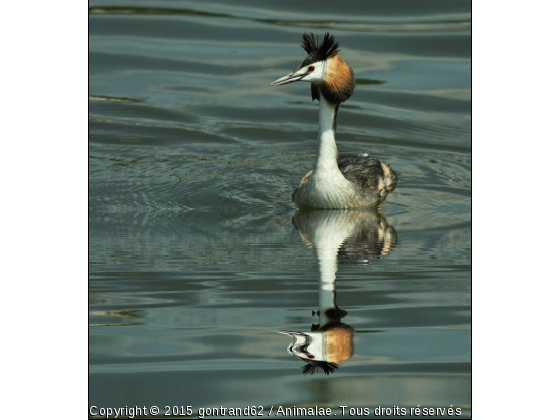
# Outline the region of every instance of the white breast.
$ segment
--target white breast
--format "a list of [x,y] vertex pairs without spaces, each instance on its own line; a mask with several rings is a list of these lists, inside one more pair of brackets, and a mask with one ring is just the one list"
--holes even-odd
[[307,182],[300,187],[296,193],[295,200],[297,203],[316,208],[350,208],[359,206],[355,202],[355,198],[356,194],[353,186],[339,171],[327,172],[320,172],[314,170]]

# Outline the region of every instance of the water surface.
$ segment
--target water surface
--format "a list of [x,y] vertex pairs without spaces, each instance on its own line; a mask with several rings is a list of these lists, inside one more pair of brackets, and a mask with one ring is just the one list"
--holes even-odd
[[[90,322],[90,405],[101,407],[188,405],[199,407],[291,406],[368,407],[386,406],[461,407],[465,418],[470,414],[471,158],[470,1],[266,2],[251,0],[228,2],[91,0],[89,20]],[[339,109],[337,144],[342,154],[367,152],[394,167],[400,182],[383,207],[381,218],[351,218],[344,226],[349,232],[330,266],[336,265],[336,303],[347,314],[338,321],[353,328],[353,353],[331,374],[301,375],[302,362],[286,352],[291,338],[271,330],[310,332],[319,322],[321,257],[316,236],[334,226],[324,214],[313,216],[314,224],[308,225],[291,200],[291,193],[313,163],[319,105],[311,100],[308,83],[269,88],[269,83],[294,69],[305,55],[299,46],[302,31],[332,32],[341,44],[343,58],[353,67],[358,81],[354,96]]]

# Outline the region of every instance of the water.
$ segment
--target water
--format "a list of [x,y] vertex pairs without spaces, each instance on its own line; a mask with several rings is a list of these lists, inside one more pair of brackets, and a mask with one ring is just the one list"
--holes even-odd
[[[97,407],[154,406],[192,406],[196,413],[202,407],[284,406],[357,407],[373,409],[378,406],[462,408],[462,417],[471,415],[470,300],[471,246],[471,166],[470,1],[274,2],[247,0],[228,3],[176,1],[91,1],[89,18],[90,206],[89,401]],[[338,146],[341,154],[367,152],[394,167],[400,180],[381,212],[298,212],[290,194],[313,163],[318,115],[318,102],[312,102],[308,83],[269,88],[269,83],[294,69],[305,55],[299,46],[302,31],[332,32],[341,43],[343,58],[353,67],[358,81],[354,96],[339,109]],[[301,375],[304,362],[287,353],[291,338],[271,330],[284,330],[327,337],[313,326],[332,321],[347,328],[342,360],[332,374]],[[336,303],[346,316],[324,320],[327,306],[336,287]]]

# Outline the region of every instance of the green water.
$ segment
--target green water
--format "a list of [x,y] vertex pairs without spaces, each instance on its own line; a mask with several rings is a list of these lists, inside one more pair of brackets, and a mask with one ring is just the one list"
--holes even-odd
[[[374,407],[461,407],[463,417],[470,416],[471,398],[471,147],[471,46],[470,1],[263,2],[254,0],[222,2],[92,0],[89,4],[89,197],[90,255],[89,404],[99,407],[160,406],[162,416],[166,406],[223,407],[270,406]],[[319,104],[311,101],[308,83],[269,87],[269,83],[293,70],[306,55],[299,45],[303,31],[333,32],[342,47],[341,55],[354,70],[358,83],[353,97],[339,108],[337,139],[342,154],[368,153],[392,165],[400,181],[378,215],[352,216],[328,213],[300,214],[290,196],[304,174],[313,166]],[[348,228],[348,236],[339,251],[336,276],[336,301],[347,314],[341,322],[353,328],[353,354],[332,374],[301,375],[304,363],[286,352],[290,338],[270,330],[310,331],[318,323],[320,266],[318,236],[330,228],[333,234]]]

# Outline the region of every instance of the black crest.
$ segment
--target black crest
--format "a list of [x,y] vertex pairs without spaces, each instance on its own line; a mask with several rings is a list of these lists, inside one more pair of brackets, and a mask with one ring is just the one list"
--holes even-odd
[[336,42],[334,36],[326,33],[322,42],[319,42],[319,36],[312,33],[303,33],[303,41],[301,45],[304,50],[308,53],[308,56],[305,58],[300,67],[308,65],[318,61],[323,61],[327,59],[340,51],[338,42]]

